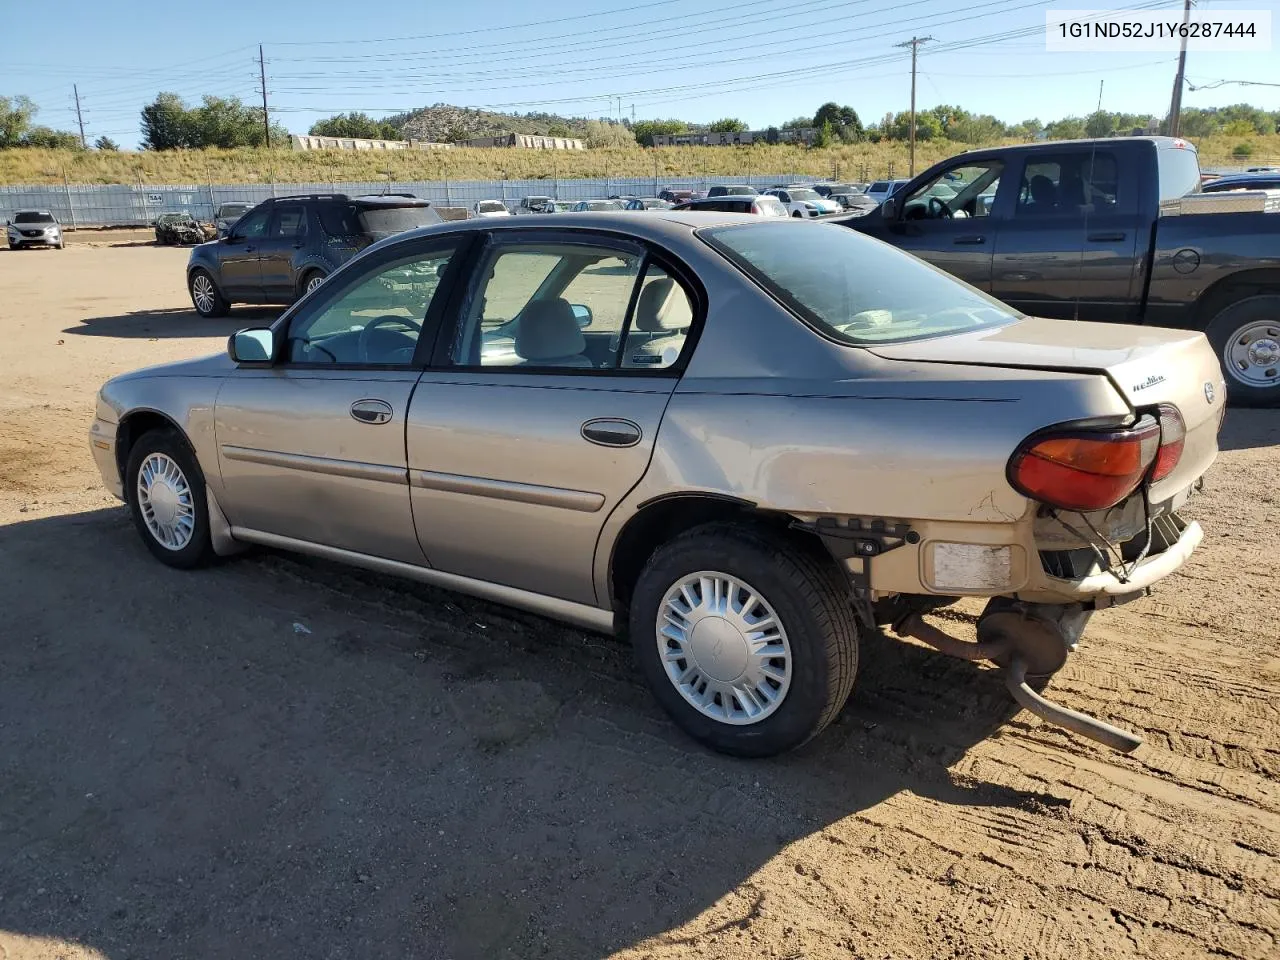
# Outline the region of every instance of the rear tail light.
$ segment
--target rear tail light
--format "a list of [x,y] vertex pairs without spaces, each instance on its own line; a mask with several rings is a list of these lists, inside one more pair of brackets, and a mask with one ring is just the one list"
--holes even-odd
[[1032,499],[1050,506],[1084,512],[1108,509],[1126,499],[1141,483],[1157,457],[1161,440],[1160,422],[1149,416],[1145,416],[1133,427],[1107,431],[1064,430],[1034,435],[1022,444],[1011,459],[1008,468],[1008,477],[1015,489]]
[[1158,482],[1171,474],[1179,462],[1183,451],[1186,431],[1184,420],[1176,407],[1163,403],[1157,409],[1160,432],[1160,444],[1151,473],[1151,482]]

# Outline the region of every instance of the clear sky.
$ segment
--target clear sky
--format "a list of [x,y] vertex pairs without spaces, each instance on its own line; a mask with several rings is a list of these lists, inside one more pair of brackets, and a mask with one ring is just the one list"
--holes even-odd
[[[1168,111],[1176,53],[1045,53],[1044,20],[1046,9],[1129,9],[1152,5],[1151,0],[793,0],[644,0],[639,3],[578,0],[539,5],[518,0],[379,0],[375,3],[134,0],[127,4],[94,0],[0,1],[5,70],[0,95],[29,94],[41,108],[38,123],[74,130],[72,83],[78,84],[89,138],[107,135],[128,147],[137,144],[139,108],[161,90],[172,90],[195,102],[204,93],[258,100],[258,43],[265,51],[268,97],[274,117],[297,133],[320,117],[355,109],[377,116],[438,102],[520,111],[537,110],[588,116],[616,115],[618,100],[625,115],[705,121],[735,115],[757,129],[811,113],[827,99],[852,105],[867,123],[909,105],[909,51],[894,46],[915,35],[935,38],[920,48],[918,105],[952,103],[1010,121],[1089,114],[1098,104],[1100,80],[1105,110],[1162,115]],[[1195,86],[1242,80],[1274,86],[1232,84],[1186,91],[1183,106],[1219,106],[1242,101],[1280,110],[1280,47],[1278,42],[1269,53],[1192,53],[1186,75]],[[1200,0],[1199,10],[1270,10],[1280,32],[1280,0]],[[1167,0],[1156,7],[1178,19],[1181,4]]]

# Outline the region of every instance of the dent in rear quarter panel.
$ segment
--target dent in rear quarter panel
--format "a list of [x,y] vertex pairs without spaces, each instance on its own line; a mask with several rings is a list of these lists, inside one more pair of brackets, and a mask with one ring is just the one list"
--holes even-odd
[[222,376],[148,376],[108,383],[107,398],[122,420],[137,411],[149,411],[161,414],[174,422],[186,436],[194,451],[208,486],[216,497],[222,498],[222,486],[218,465],[215,432],[215,408],[217,394],[223,382]]

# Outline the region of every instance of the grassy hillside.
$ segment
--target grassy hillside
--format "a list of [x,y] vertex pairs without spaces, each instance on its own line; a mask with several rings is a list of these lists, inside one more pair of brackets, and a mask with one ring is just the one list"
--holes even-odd
[[[788,145],[743,147],[592,150],[576,152],[493,149],[457,149],[438,151],[369,152],[265,150],[258,149],[151,152],[58,151],[37,149],[0,149],[0,184],[122,183],[171,184],[271,182],[326,182],[350,180],[463,180],[614,177],[738,176],[753,173],[847,178],[905,176],[908,168],[906,144],[894,142],[808,150]],[[1203,165],[1280,162],[1280,136],[1246,138],[1221,136],[1206,138],[1198,144]],[[964,149],[964,145],[944,142],[917,145],[917,170]],[[1233,148],[1247,141],[1252,147],[1251,159],[1231,158]]]

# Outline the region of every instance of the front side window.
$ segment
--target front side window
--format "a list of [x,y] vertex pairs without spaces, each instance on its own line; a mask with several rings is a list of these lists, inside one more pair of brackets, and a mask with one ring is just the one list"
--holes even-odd
[[251,239],[262,238],[265,234],[269,219],[270,210],[258,210],[240,219],[235,226],[235,236],[239,239]]
[[356,280],[333,299],[310,314],[298,317],[290,327],[286,354],[290,362],[311,364],[400,365],[412,362],[424,321],[453,253],[453,247],[401,259],[376,267],[372,272]]
[[698,235],[820,333],[851,345],[868,345],[966,332],[1010,322],[1020,316],[998,301],[907,254],[838,225],[774,222],[711,228],[699,231]]
[[451,354],[455,363],[466,366],[503,367],[521,366],[578,369],[614,369],[618,364],[620,345],[641,263],[640,253],[589,244],[529,244],[499,246],[490,252],[479,274],[483,279],[459,328]]
[[1079,217],[1088,212],[1107,212],[1115,207],[1120,198],[1116,158],[1113,153],[1095,150],[1032,156],[1024,169],[1014,216],[1021,218]]
[[909,220],[985,217],[990,213],[1003,168],[1001,161],[992,160],[953,167],[911,192],[903,201],[902,217]]

